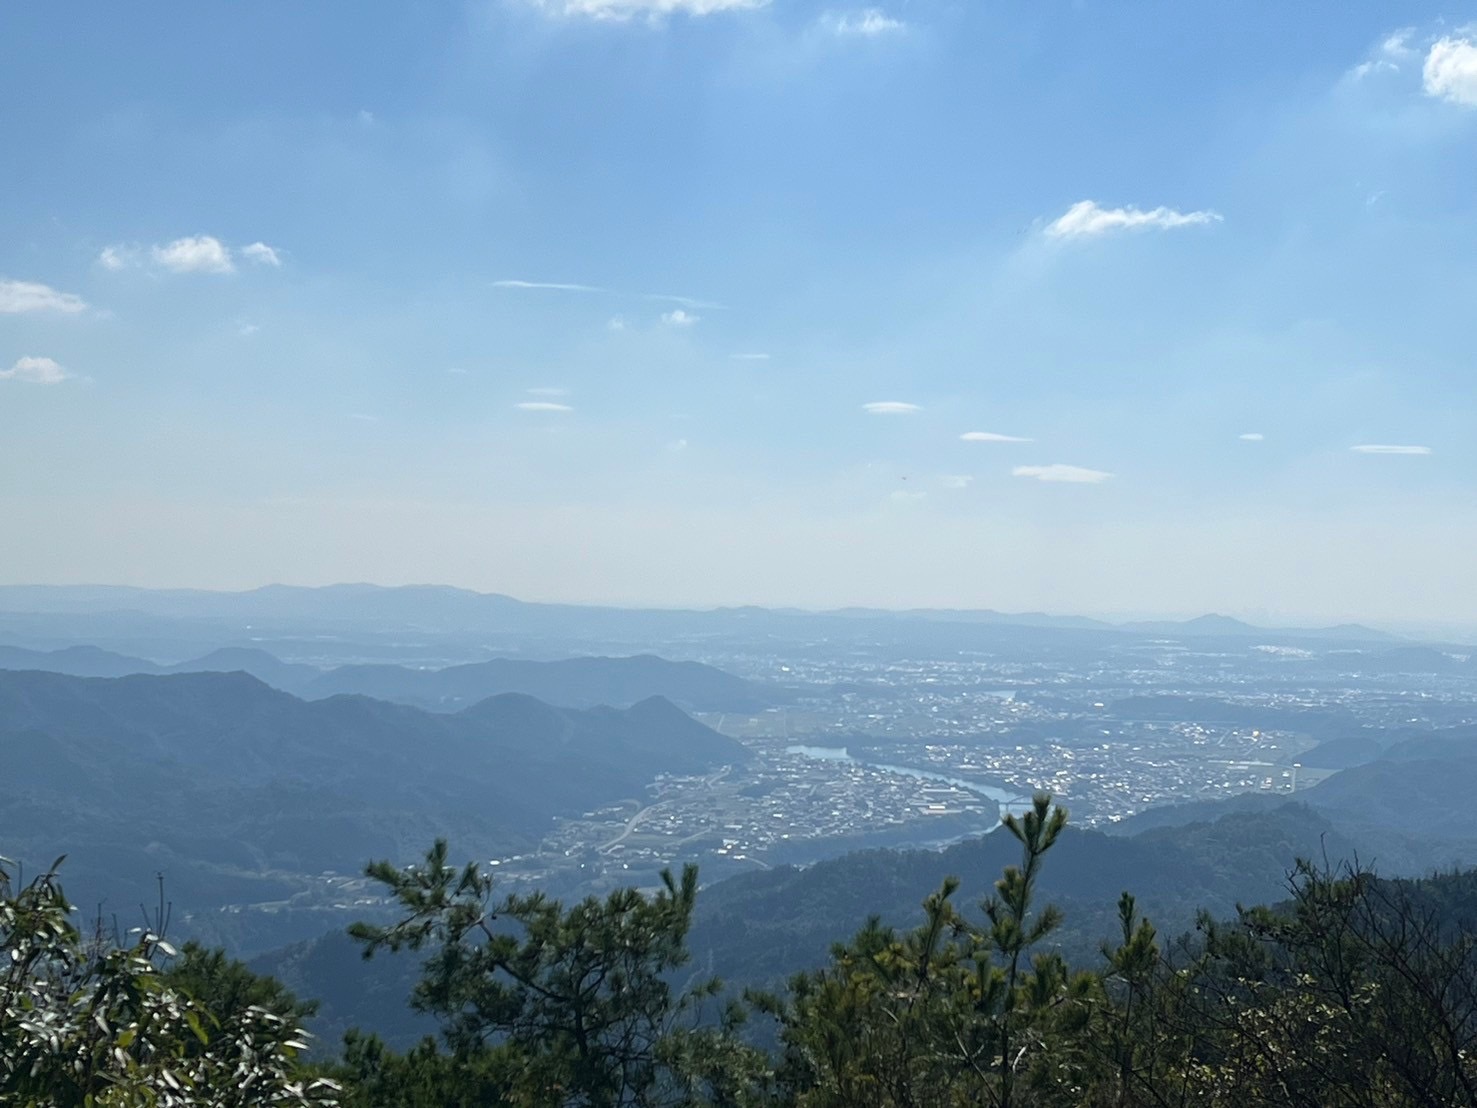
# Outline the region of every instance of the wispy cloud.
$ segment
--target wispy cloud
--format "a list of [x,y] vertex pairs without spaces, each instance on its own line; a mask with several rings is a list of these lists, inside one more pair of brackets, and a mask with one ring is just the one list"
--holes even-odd
[[959,436],[961,441],[970,442],[1009,443],[1029,443],[1035,441],[1030,438],[983,431],[972,431],[964,433]]
[[685,438],[678,438],[667,443],[665,449],[671,453],[681,453],[686,451],[689,446],[689,441]]
[[493,287],[508,289],[541,290],[592,293],[601,293],[610,291],[601,287],[575,283],[533,281],[518,279],[501,279],[493,282]]
[[574,410],[571,406],[562,403],[547,401],[524,401],[514,405],[519,410],[529,412],[570,413]]
[[943,475],[939,477],[939,482],[944,488],[958,490],[967,488],[973,481],[973,477],[968,475]]
[[662,314],[661,319],[664,324],[675,327],[688,327],[697,323],[702,317],[689,313],[680,307],[670,312]]
[[0,280],[0,314],[25,314],[35,312],[57,312],[67,314],[74,314],[86,310],[86,302],[76,295],[59,291],[41,283],[15,280]]
[[153,260],[162,267],[176,273],[206,273],[227,274],[233,272],[235,268],[230,249],[218,239],[208,234],[181,238],[164,245],[152,247],[151,254]]
[[1435,42],[1427,53],[1423,67],[1423,88],[1427,95],[1469,108],[1477,108],[1477,43],[1468,38],[1443,37]]
[[1350,447],[1351,451],[1362,454],[1381,455],[1410,455],[1423,456],[1433,454],[1432,447],[1420,445],[1375,444],[1361,444]]
[[830,13],[822,17],[821,23],[827,30],[839,36],[856,36],[872,38],[904,31],[907,26],[903,21],[889,16],[878,8],[870,7],[859,11]]
[[1407,44],[1413,32],[1409,29],[1404,29],[1386,36],[1365,59],[1350,71],[1350,75],[1357,81],[1378,73],[1398,71],[1404,62],[1416,54]]
[[1239,441],[1250,442],[1260,442],[1264,441],[1265,435],[1259,432],[1249,432],[1238,435]]
[[[232,248],[215,236],[203,234],[179,238],[167,243],[150,247],[146,250],[136,245],[116,244],[105,246],[96,260],[103,269],[119,271],[151,263],[156,267],[175,273],[231,274],[237,269]],[[255,264],[278,267],[282,265],[281,251],[258,240],[240,248],[240,255]]]
[[616,22],[625,22],[637,17],[655,21],[677,13],[697,17],[732,11],[754,10],[767,6],[769,0],[534,0],[535,5],[550,15],[569,18],[586,18]]
[[1053,238],[1074,238],[1095,236],[1117,231],[1153,228],[1162,230],[1204,225],[1221,222],[1223,217],[1217,212],[1206,210],[1183,212],[1163,206],[1145,211],[1134,207],[1104,208],[1091,200],[1083,200],[1074,204],[1061,216],[1046,227],[1045,234]]
[[741,361],[768,361],[772,357],[767,353],[735,353],[730,355],[730,359]]
[[242,248],[241,252],[243,256],[254,262],[280,268],[282,263],[279,250],[259,241],[249,244]]
[[726,310],[726,306],[721,303],[681,295],[661,293],[643,293],[639,295],[645,299],[675,303],[685,307],[703,310]]
[[500,279],[492,282],[492,287],[504,289],[549,291],[581,293],[596,293],[614,296],[634,296],[649,300],[673,303],[689,308],[711,310],[722,310],[725,306],[719,303],[683,295],[663,293],[626,293],[606,287],[574,282],[535,281],[523,279]]
[[863,410],[870,414],[877,415],[905,415],[917,413],[922,410],[920,405],[899,401],[877,401],[862,404]]
[[1100,483],[1113,476],[1109,472],[1077,466],[1057,463],[1048,465],[1028,465],[1014,467],[1011,472],[1014,477],[1028,478],[1051,483]]
[[22,356],[7,370],[0,370],[0,380],[11,380],[41,385],[55,385],[71,377],[56,361],[48,357]]
[[132,248],[118,244],[104,247],[97,259],[98,264],[104,268],[113,271],[119,271],[136,263],[137,257],[137,251]]
[[347,418],[360,422],[371,423],[377,423],[381,419],[377,415],[360,412],[348,413]]

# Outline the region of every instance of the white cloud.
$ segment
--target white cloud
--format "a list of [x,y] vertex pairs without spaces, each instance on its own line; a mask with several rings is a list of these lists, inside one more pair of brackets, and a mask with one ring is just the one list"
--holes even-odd
[[73,294],[61,292],[41,283],[24,281],[0,280],[0,314],[20,314],[49,311],[73,314],[86,310],[87,305],[81,298]]
[[672,453],[681,453],[687,450],[689,446],[689,441],[685,438],[679,438],[666,444],[666,450]]
[[873,415],[903,415],[916,413],[922,410],[920,406],[912,403],[897,401],[879,401],[866,403],[862,405],[863,410]]
[[827,29],[839,36],[877,37],[906,30],[906,23],[889,16],[879,9],[874,7],[855,12],[831,13],[823,17],[822,22]]
[[1259,432],[1247,432],[1238,436],[1241,441],[1250,442],[1259,442],[1264,441],[1265,435]]
[[1111,477],[1112,473],[1083,467],[1059,464],[1017,466],[1012,469],[1012,476],[1030,478],[1045,482],[1058,483],[1100,483]]
[[707,310],[726,310],[726,306],[721,303],[680,295],[660,293],[642,293],[642,297],[649,300],[664,301],[678,304],[684,307]]
[[1061,238],[1093,236],[1119,230],[1148,228],[1169,229],[1221,222],[1223,217],[1218,213],[1208,210],[1182,212],[1162,206],[1146,211],[1134,207],[1118,208],[1104,208],[1091,200],[1083,200],[1074,204],[1061,216],[1046,227],[1045,232],[1048,237]]
[[688,327],[698,322],[701,317],[687,312],[680,307],[670,312],[662,314],[661,319],[665,325],[678,327]]
[[121,245],[111,245],[106,247],[101,251],[97,260],[99,265],[106,269],[113,271],[119,271],[131,265],[136,264],[137,251],[132,248]]
[[166,245],[153,247],[151,253],[153,259],[156,263],[173,272],[180,273],[200,272],[225,274],[233,272],[235,268],[229,248],[213,236],[201,235],[180,238]]
[[961,441],[970,442],[1013,443],[1029,443],[1035,441],[1029,438],[984,431],[972,431],[964,433],[959,436]]
[[957,490],[966,488],[973,482],[973,477],[968,475],[944,475],[939,478],[940,483],[944,488]]
[[897,490],[890,494],[889,499],[898,503],[915,503],[926,498],[927,493],[922,491],[902,490]]
[[1370,54],[1366,59],[1351,70],[1352,77],[1357,80],[1382,72],[1397,72],[1401,67],[1402,63],[1414,55],[1414,51],[1407,45],[1413,31],[1406,29],[1387,35]]
[[493,282],[493,287],[511,289],[542,290],[580,292],[604,292],[609,291],[600,287],[575,283],[530,281],[518,279],[502,279]]
[[536,5],[551,15],[570,17],[582,17],[615,22],[624,22],[640,16],[654,21],[673,14],[703,16],[729,11],[753,10],[767,6],[769,0],[535,0]]
[[534,412],[569,413],[573,411],[573,407],[561,403],[546,401],[526,401],[517,403],[515,407],[520,411]]
[[250,337],[260,332],[261,328],[258,324],[247,321],[239,321],[237,328],[238,335],[242,337]]
[[726,307],[719,303],[675,294],[655,293],[645,293],[631,294],[604,287],[572,282],[533,281],[522,279],[502,279],[492,282],[493,287],[505,289],[537,290],[584,293],[598,293],[612,295],[635,295],[644,299],[674,303],[686,308],[720,310]]
[[772,357],[767,353],[737,353],[729,355],[732,360],[747,361],[768,361]]
[[12,380],[42,385],[54,385],[66,380],[70,375],[53,359],[46,357],[22,356],[7,370],[0,370],[0,380]]
[[548,397],[557,397],[568,396],[570,389],[563,387],[531,387],[524,390],[529,395]]
[[1477,107],[1477,44],[1470,39],[1443,37],[1432,45],[1426,57],[1423,68],[1423,86],[1426,94],[1466,107]]
[[1383,455],[1416,455],[1423,456],[1432,454],[1432,450],[1429,446],[1417,445],[1363,444],[1350,447],[1351,451],[1362,454]]
[[611,331],[624,331],[627,326],[626,322],[623,316],[617,315],[610,318],[607,322],[607,329]]
[[280,256],[276,249],[262,242],[258,241],[250,244],[242,248],[241,252],[243,256],[257,263],[278,267],[282,264]]

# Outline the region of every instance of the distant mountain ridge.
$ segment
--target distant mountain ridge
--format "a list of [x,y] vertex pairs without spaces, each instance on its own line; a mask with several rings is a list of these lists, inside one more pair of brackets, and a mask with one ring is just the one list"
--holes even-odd
[[750,606],[698,610],[626,608],[528,602],[505,595],[445,586],[420,585],[385,587],[366,584],[341,584],[318,587],[274,585],[238,592],[178,589],[154,590],[122,586],[0,586],[0,611],[15,613],[71,613],[134,612],[169,618],[198,620],[319,621],[332,626],[379,623],[430,631],[487,628],[507,631],[606,634],[618,626],[639,626],[650,631],[731,630],[759,623],[781,629],[857,624],[938,623],[1049,631],[1242,638],[1256,635],[1358,642],[1395,641],[1395,636],[1354,623],[1322,628],[1261,628],[1230,617],[1210,614],[1183,621],[1136,621],[1116,623],[1086,617],[1031,613],[1008,614],[991,610],[846,608],[820,612]]
[[757,711],[774,703],[779,693],[702,663],[669,661],[649,654],[626,657],[585,657],[551,661],[500,658],[431,670],[390,664],[341,666],[328,669],[282,661],[265,650],[237,647],[218,649],[191,661],[166,665],[89,646],[44,652],[0,645],[0,669],[46,671],[85,677],[119,677],[133,674],[160,675],[200,672],[245,672],[274,687],[312,700],[352,693],[440,711],[453,711],[501,693],[524,693],[563,707],[627,707],[653,696],[662,696],[698,711]]

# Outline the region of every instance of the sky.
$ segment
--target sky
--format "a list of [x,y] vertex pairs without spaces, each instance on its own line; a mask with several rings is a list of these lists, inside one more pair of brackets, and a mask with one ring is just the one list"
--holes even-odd
[[244,588],[270,583],[443,583],[543,600],[653,605],[948,606],[1135,616],[1225,612],[1251,618],[1477,627],[1477,3],[999,3],[980,0],[521,0],[190,3],[5,5],[0,15],[0,581]]

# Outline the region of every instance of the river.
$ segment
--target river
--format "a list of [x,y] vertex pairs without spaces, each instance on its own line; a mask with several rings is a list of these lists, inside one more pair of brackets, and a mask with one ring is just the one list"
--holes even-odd
[[817,760],[854,764],[878,770],[952,785],[996,801],[1004,812],[1022,813],[1031,807],[1031,798],[1019,792],[952,775],[893,764],[865,761],[853,757],[847,748],[795,744],[785,747],[786,752]]

